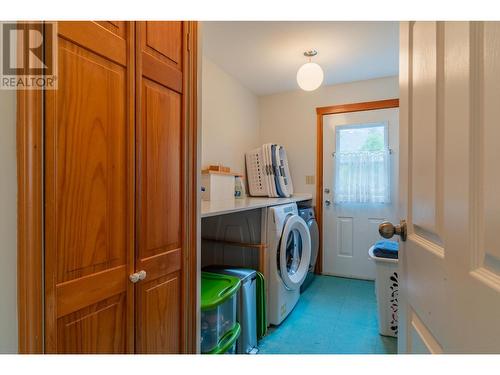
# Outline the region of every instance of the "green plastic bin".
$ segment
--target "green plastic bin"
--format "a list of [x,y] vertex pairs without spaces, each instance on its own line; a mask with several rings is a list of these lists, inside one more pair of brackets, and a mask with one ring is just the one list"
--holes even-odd
[[217,274],[202,271],[201,280],[201,352],[204,353],[220,352],[233,337],[235,332],[237,331],[235,342],[239,335],[240,328],[236,321],[236,296],[240,286],[240,282],[239,278],[227,275]]
[[206,354],[236,354],[236,344],[241,332],[241,327],[239,323],[235,323],[234,327],[225,334],[221,339],[216,347]]

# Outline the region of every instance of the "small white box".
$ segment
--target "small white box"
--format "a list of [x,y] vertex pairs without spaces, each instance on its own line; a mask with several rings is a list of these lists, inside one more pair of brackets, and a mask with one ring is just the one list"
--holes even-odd
[[201,183],[202,189],[202,200],[209,201],[229,200],[234,199],[235,193],[235,174],[231,173],[204,170],[202,173]]

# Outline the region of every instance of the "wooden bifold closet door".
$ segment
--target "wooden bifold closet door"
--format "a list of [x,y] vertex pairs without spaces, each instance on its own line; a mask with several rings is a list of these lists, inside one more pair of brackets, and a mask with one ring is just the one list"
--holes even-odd
[[184,118],[183,74],[184,68],[185,31],[182,22],[137,22],[136,39],[136,79],[137,117],[137,204],[138,212],[137,241],[138,245],[136,269],[146,271],[148,277],[137,285],[136,316],[136,350],[140,353],[176,353],[180,351],[183,324],[182,277],[183,237],[183,207],[182,138]]
[[[186,80],[187,30],[184,22],[59,22],[57,39],[58,63],[58,89],[45,92],[44,106],[45,134],[45,352],[51,353],[178,353],[186,351],[185,285],[183,275],[186,242],[184,234],[185,213],[183,209],[185,164],[184,159],[185,92]],[[144,269],[146,277],[134,283],[128,276]]]

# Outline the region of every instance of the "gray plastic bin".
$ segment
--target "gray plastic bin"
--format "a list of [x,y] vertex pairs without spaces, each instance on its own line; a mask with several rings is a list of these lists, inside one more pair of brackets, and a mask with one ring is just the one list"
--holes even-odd
[[210,266],[203,269],[204,271],[223,274],[233,276],[239,278],[241,282],[241,286],[237,298],[237,308],[236,319],[239,323],[241,327],[241,333],[236,344],[236,352],[239,354],[255,354],[258,350],[257,346],[256,295],[256,271],[252,269],[225,267],[226,266]]

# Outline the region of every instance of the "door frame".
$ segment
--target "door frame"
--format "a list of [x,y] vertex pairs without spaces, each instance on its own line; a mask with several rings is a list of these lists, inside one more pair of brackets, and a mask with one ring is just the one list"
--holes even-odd
[[[17,144],[17,179],[18,209],[17,283],[18,327],[18,350],[20,354],[44,354],[44,287],[43,263],[44,253],[43,226],[44,145],[43,90],[17,90],[16,140]],[[185,151],[186,180],[185,191],[186,202],[185,233],[186,252],[183,258],[183,267],[186,271],[184,278],[183,300],[186,305],[184,322],[186,335],[182,351],[188,353],[197,353],[197,274],[198,188],[198,173],[197,169],[198,149],[198,35],[198,26],[196,21],[188,21],[188,47],[187,69],[186,114],[187,131],[183,132]],[[23,28],[29,31],[29,24],[25,23]],[[19,52],[22,41],[17,41]]]
[[321,107],[316,107],[317,123],[316,170],[316,219],[318,223],[319,235],[319,247],[318,256],[315,269],[315,273],[322,274],[323,248],[323,167],[323,117],[327,115],[355,112],[394,108],[399,108],[399,98],[390,99],[374,101],[344,104]]

